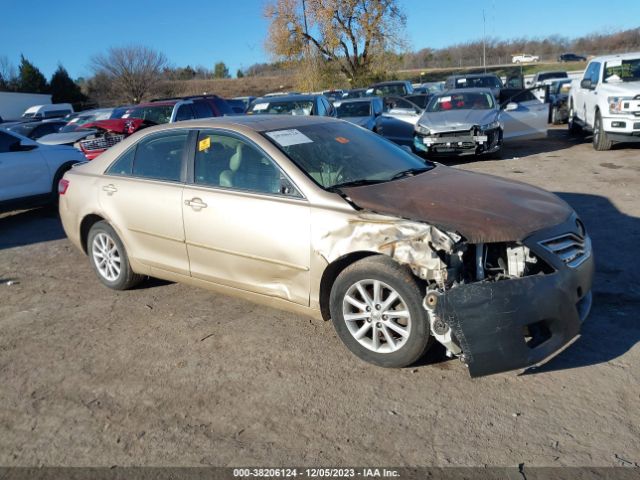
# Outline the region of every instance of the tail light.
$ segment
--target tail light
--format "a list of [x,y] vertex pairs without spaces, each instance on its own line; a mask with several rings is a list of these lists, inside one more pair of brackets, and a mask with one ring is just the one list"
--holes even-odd
[[69,180],[65,179],[61,179],[58,184],[58,191],[59,195],[64,195],[66,192],[68,188],[70,183]]

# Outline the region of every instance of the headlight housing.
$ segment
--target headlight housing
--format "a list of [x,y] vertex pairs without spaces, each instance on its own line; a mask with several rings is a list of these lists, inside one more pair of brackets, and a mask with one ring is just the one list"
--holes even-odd
[[429,128],[419,124],[416,124],[415,128],[415,132],[422,135],[430,135],[431,132],[430,132]]
[[480,126],[480,129],[483,131],[494,129],[499,127],[500,125],[499,120],[498,122],[497,120],[490,123],[486,124]]
[[608,97],[607,102],[609,106],[609,114],[617,114],[626,113],[622,111],[623,103],[634,99],[631,97],[619,97],[616,96],[612,97]]

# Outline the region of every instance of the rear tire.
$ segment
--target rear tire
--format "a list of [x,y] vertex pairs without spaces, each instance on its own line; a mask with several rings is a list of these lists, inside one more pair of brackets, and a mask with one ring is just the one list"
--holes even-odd
[[115,290],[126,290],[135,286],[141,282],[144,277],[132,271],[123,243],[113,228],[106,221],[99,221],[92,226],[89,232],[87,242],[87,250],[91,264],[99,280],[106,286]]
[[606,151],[610,150],[613,144],[609,138],[603,127],[601,115],[598,110],[595,115],[593,133],[593,148],[598,151]]
[[558,125],[560,123],[558,119],[558,113],[559,115],[558,108],[556,107],[552,107],[551,112],[551,121],[550,123],[554,125]]
[[382,367],[399,368],[408,366],[416,362],[427,350],[432,340],[426,311],[422,306],[422,293],[419,284],[408,268],[397,263],[389,257],[382,255],[375,255],[355,262],[340,273],[333,285],[330,296],[330,311],[333,324],[337,334],[350,351],[363,360]]

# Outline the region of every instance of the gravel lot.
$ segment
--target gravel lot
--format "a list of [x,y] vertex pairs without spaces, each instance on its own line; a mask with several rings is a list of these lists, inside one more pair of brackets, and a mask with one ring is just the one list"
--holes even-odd
[[577,341],[542,367],[522,374],[514,372],[471,380],[461,362],[445,359],[442,348],[433,348],[419,367],[391,371],[367,365],[345,350],[329,324],[178,284],[150,280],[134,291],[114,292],[100,286],[85,257],[66,240],[55,212],[43,209],[0,215],[0,465],[244,465],[267,466],[308,465],[341,466],[463,465],[538,466],[582,465],[597,466],[640,465],[640,258],[640,148],[632,147],[596,153],[588,142],[567,137],[564,130],[553,129],[548,138],[507,148],[501,160],[460,162],[459,167],[525,181],[558,193],[578,210],[592,236],[597,260],[594,308]]

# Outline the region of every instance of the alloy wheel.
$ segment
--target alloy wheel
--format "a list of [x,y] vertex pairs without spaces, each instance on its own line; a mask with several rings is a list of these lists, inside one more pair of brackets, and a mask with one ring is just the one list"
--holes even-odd
[[121,271],[121,256],[115,241],[107,233],[101,232],[94,237],[92,244],[92,254],[93,260],[98,271],[102,277],[111,282],[115,281],[119,278]]
[[389,353],[397,351],[404,346],[411,333],[411,315],[405,302],[397,291],[382,281],[371,279],[366,279],[357,282],[350,287],[344,297],[342,302],[343,318],[350,333],[362,346],[377,353]]

